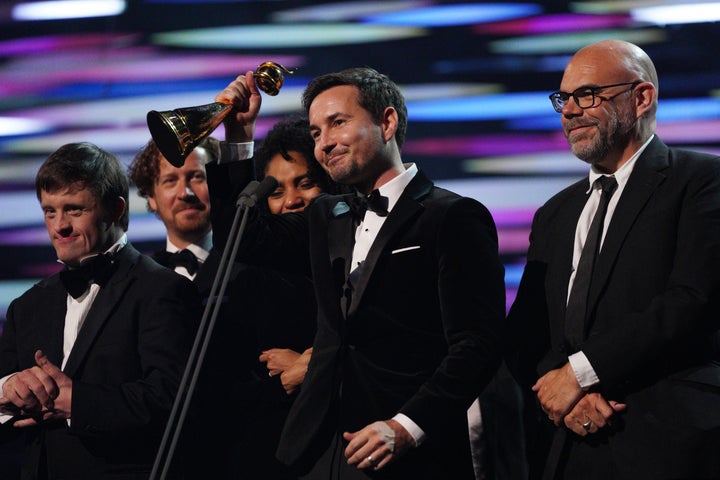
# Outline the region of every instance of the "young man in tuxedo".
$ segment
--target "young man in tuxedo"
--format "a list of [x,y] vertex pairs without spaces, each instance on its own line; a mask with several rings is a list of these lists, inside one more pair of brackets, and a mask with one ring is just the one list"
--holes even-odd
[[[720,460],[712,453],[720,448],[720,344],[718,340],[720,284],[720,163],[716,156],[667,147],[655,134],[659,79],[652,61],[642,49],[625,41],[609,40],[587,46],[576,53],[566,67],[559,91],[549,95],[574,155],[590,165],[589,177],[558,193],[537,211],[533,223],[526,268],[508,320],[517,346],[518,373],[539,406],[535,416],[543,423],[529,422],[530,441],[533,477],[552,479],[639,479],[720,478]],[[542,429],[551,429],[552,443],[543,447]]]
[[39,282],[11,304],[0,344],[0,380],[3,429],[27,434],[21,479],[146,479],[149,475],[188,355],[192,335],[200,313],[199,297],[191,283],[137,252],[127,240],[128,216],[128,178],[117,160],[109,153],[87,142],[61,146],[42,165],[36,177],[36,189],[51,241],[64,270]]
[[[467,409],[494,374],[500,359],[499,337],[504,311],[503,268],[498,257],[495,225],[487,209],[476,201],[436,187],[413,164],[403,164],[400,153],[405,136],[407,113],[401,91],[390,79],[369,68],[356,68],[316,78],[308,85],[302,100],[308,112],[315,156],[334,181],[354,187],[353,194],[318,196],[303,212],[267,217],[255,214],[243,251],[244,260],[267,264],[280,263],[311,267],[318,309],[318,329],[307,374],[284,429],[278,452],[280,460],[309,475],[305,478],[359,478],[474,479],[468,439]],[[364,198],[373,191],[370,209],[363,209]]]

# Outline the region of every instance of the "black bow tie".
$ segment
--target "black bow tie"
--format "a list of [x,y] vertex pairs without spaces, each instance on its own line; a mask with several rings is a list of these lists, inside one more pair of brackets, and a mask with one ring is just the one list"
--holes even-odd
[[90,258],[82,262],[78,268],[70,269],[66,266],[60,273],[60,279],[68,293],[74,298],[79,298],[87,289],[91,282],[104,286],[110,276],[112,269],[112,262],[109,256],[105,254],[101,254]]
[[193,252],[187,249],[175,252],[176,253],[164,252],[159,255],[156,259],[160,264],[173,269],[176,267],[181,266],[185,267],[188,272],[193,275],[198,271],[199,265],[198,261]]
[[348,204],[354,216],[360,220],[364,218],[366,210],[374,211],[379,216],[383,217],[388,215],[388,198],[381,195],[378,189],[374,189],[369,195],[365,196],[355,195],[349,199]]

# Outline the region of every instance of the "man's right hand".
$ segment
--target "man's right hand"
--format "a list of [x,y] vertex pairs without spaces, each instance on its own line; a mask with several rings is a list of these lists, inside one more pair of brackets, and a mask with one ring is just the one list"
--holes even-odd
[[0,404],[5,405],[11,404],[25,412],[36,411],[44,409],[54,409],[54,400],[59,396],[59,389],[54,379],[38,365],[19,372],[7,379],[2,388],[2,399],[0,399]]
[[249,71],[244,75],[240,75],[215,97],[214,101],[233,105],[234,110],[224,118],[223,122],[225,127],[225,138],[227,142],[238,143],[253,141],[254,135],[255,123],[259,114],[262,98],[254,80],[253,71]]

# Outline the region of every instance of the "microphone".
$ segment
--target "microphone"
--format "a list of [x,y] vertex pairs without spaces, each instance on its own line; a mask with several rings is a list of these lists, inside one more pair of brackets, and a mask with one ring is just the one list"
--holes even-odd
[[278,184],[277,180],[271,176],[267,176],[260,182],[256,181],[252,181],[243,189],[238,198],[237,205],[240,206],[244,206],[253,207],[260,201],[265,199],[277,188]]

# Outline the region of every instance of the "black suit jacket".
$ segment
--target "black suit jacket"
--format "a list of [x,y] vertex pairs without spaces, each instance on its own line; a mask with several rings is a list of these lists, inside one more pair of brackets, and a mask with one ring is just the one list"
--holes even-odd
[[[28,429],[22,479],[36,479],[40,463],[46,463],[50,479],[146,479],[149,475],[186,360],[191,336],[199,314],[199,298],[192,284],[140,254],[129,243],[118,253],[108,284],[100,290],[77,337],[64,371],[73,381],[71,426],[64,421],[52,422]],[[62,361],[63,333],[67,294],[56,274],[38,283],[11,304],[0,343],[0,377],[34,366],[34,352],[41,348],[58,367]]]
[[427,441],[379,473],[392,478],[473,478],[470,456],[466,410],[494,374],[499,362],[498,335],[504,312],[503,268],[498,258],[496,232],[490,213],[479,203],[433,186],[422,173],[416,174],[385,221],[365,261],[349,304],[345,305],[343,286],[353,243],[354,222],[345,202],[347,196],[320,195],[302,214],[288,214],[265,219],[267,228],[258,228],[261,237],[255,239],[270,256],[250,251],[247,258],[265,262],[294,260],[300,268],[309,251],[318,309],[318,329],[307,376],[288,418],[278,450],[278,458],[300,469],[308,469],[317,459],[334,432],[355,431],[375,421],[388,419],[401,411],[426,431]]
[[[592,442],[607,443],[618,478],[719,478],[720,460],[708,451],[720,447],[720,360],[718,345],[720,258],[720,163],[716,157],[668,148],[656,137],[637,160],[608,228],[589,297],[587,339],[581,347],[600,379],[599,392],[607,399],[628,403],[627,411],[620,415],[613,428],[582,441],[571,432],[570,460],[586,464],[589,473],[600,449]],[[527,263],[518,294],[509,316],[509,326],[515,335],[521,375],[528,390],[537,377],[566,363],[569,352],[565,350],[564,319],[576,224],[587,198],[588,182],[587,178],[558,193],[537,211],[533,223]]]
[[[284,391],[279,376],[269,377],[267,367],[258,361],[261,352],[270,348],[287,348],[301,353],[311,345],[315,332],[316,307],[311,282],[307,275],[236,263],[231,268],[230,280],[222,299],[190,410],[188,423],[183,432],[183,450],[182,461],[188,478],[270,478],[280,480],[295,478],[288,468],[274,457],[284,423],[295,395],[289,395]],[[200,268],[193,281],[206,303],[223,253],[215,247]],[[215,419],[222,414],[224,418],[221,429]]]

